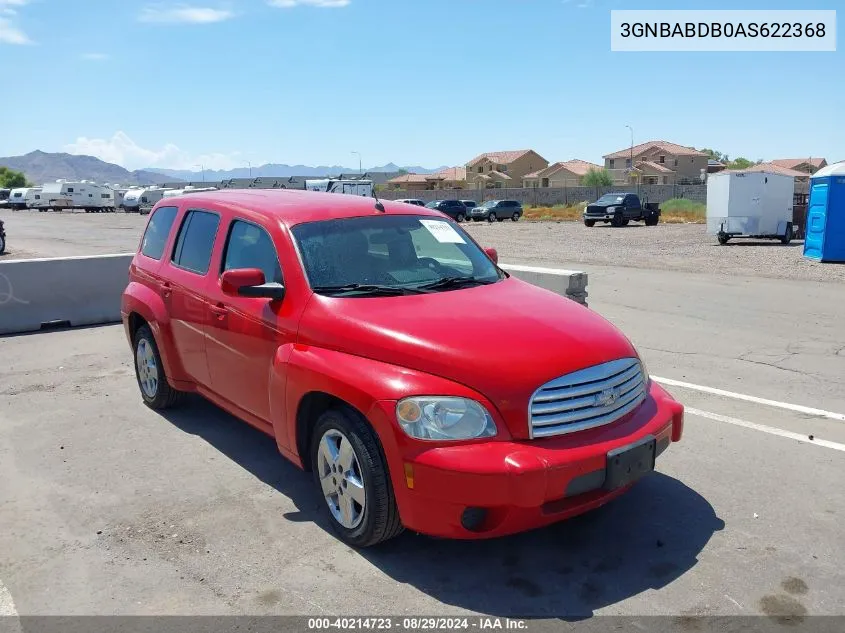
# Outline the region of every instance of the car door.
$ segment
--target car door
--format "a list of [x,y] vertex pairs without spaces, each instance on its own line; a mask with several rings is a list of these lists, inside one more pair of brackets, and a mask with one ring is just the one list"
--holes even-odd
[[209,299],[211,319],[208,327],[206,348],[213,390],[217,395],[266,423],[271,424],[271,384],[275,355],[280,346],[295,340],[296,322],[292,301],[273,302],[267,299],[242,297],[223,294],[219,278],[227,269],[258,268],[264,272],[266,282],[284,283],[276,246],[267,230],[257,222],[235,215],[227,227],[225,241],[217,258],[215,278]]
[[631,219],[639,217],[641,212],[640,210],[640,206],[638,197],[630,194],[625,197],[624,204],[626,218]]
[[211,383],[206,354],[205,331],[209,321],[207,305],[207,298],[211,257],[220,222],[219,214],[207,210],[189,209],[183,217],[163,286],[163,297],[168,308],[174,344],[186,373],[197,384],[208,387]]

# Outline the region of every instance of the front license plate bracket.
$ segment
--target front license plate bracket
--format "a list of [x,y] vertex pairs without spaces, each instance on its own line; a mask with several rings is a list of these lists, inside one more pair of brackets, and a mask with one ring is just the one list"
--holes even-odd
[[656,437],[649,435],[635,443],[620,447],[608,452],[604,488],[608,490],[614,490],[631,484],[654,470],[656,457]]

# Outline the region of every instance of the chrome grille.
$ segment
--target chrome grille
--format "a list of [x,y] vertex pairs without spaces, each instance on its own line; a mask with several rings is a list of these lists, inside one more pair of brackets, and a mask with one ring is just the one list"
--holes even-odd
[[574,372],[551,381],[540,387],[532,396],[529,407],[530,432],[532,438],[544,437],[573,432],[611,423],[635,409],[646,397],[646,378],[639,360],[635,358],[624,358]]

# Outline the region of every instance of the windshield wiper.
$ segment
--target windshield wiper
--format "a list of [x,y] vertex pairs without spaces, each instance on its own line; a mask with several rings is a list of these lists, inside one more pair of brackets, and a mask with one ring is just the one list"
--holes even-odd
[[363,284],[354,283],[350,284],[331,286],[315,286],[312,291],[319,293],[340,294],[354,292],[385,296],[398,296],[410,294],[422,294],[427,291],[416,288],[392,286],[373,284]]
[[495,281],[478,279],[473,277],[445,277],[438,280],[420,285],[415,287],[422,289],[430,290],[455,289],[465,287],[481,285],[490,285]]

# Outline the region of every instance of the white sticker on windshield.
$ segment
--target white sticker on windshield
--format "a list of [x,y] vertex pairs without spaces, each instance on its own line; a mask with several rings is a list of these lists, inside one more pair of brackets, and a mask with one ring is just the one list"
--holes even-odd
[[466,242],[456,230],[446,222],[438,220],[422,220],[421,218],[420,222],[434,237],[439,243],[454,243],[465,244]]

